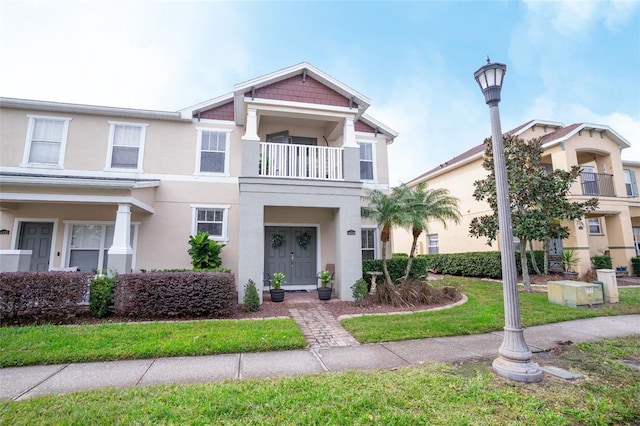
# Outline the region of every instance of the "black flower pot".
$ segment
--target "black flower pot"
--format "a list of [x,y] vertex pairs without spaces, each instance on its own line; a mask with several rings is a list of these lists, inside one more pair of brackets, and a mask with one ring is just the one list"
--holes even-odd
[[273,302],[283,302],[285,294],[285,290],[283,289],[272,289],[270,290],[271,300]]
[[332,288],[328,287],[324,288],[318,288],[318,292],[319,300],[330,300],[331,298],[332,292]]

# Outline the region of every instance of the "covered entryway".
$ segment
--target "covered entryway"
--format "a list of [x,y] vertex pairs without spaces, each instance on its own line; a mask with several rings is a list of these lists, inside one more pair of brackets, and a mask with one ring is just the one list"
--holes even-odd
[[23,222],[20,227],[18,250],[32,250],[30,266],[30,271],[49,271],[49,266],[54,224],[50,222]]
[[311,227],[265,226],[265,257],[264,261],[265,271],[270,276],[277,272],[284,272],[286,284],[282,287],[287,290],[294,290],[315,289],[317,284],[317,228]]

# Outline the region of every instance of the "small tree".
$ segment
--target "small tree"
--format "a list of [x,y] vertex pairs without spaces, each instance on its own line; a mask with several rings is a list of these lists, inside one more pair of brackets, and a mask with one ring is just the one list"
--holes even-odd
[[208,270],[220,267],[222,261],[220,258],[220,253],[225,245],[221,244],[214,240],[210,240],[208,232],[199,231],[195,236],[190,236],[189,239],[190,248],[188,252],[192,259],[192,265],[194,270]]
[[260,306],[259,296],[255,282],[249,279],[245,286],[245,292],[243,300],[244,304],[244,310],[247,312],[254,312],[258,310]]
[[446,220],[452,220],[459,224],[461,216],[458,209],[458,199],[450,195],[447,189],[441,188],[429,189],[426,183],[422,182],[412,188],[402,185],[394,189],[394,193],[399,201],[410,217],[410,225],[413,239],[411,249],[405,270],[404,281],[408,280],[416,250],[418,238],[427,227],[430,220],[438,220],[446,227]]
[[364,198],[365,206],[361,208],[361,216],[372,220],[377,223],[381,230],[380,239],[382,243],[382,261],[385,283],[390,286],[393,284],[389,275],[386,258],[386,246],[390,239],[391,230],[393,226],[405,227],[410,224],[411,218],[400,199],[401,195],[398,191],[386,194],[379,190],[370,190]]
[[[572,166],[569,171],[559,170],[547,171],[541,160],[543,151],[541,138],[526,141],[514,135],[510,135],[504,138],[504,147],[507,169],[507,176],[512,212],[513,235],[520,239],[521,245],[520,253],[524,285],[527,291],[531,290],[526,253],[526,249],[528,241],[543,241],[556,238],[566,238],[569,234],[569,227],[561,225],[561,221],[573,221],[581,218],[588,212],[595,210],[598,204],[597,198],[593,198],[581,203],[568,201],[567,197],[571,186],[580,174],[579,166]],[[470,234],[477,237],[484,236],[489,238],[489,245],[496,239],[498,230],[497,199],[491,137],[485,140],[486,148],[483,167],[491,173],[485,179],[474,182],[474,199],[487,201],[494,213],[474,218],[470,225]]]

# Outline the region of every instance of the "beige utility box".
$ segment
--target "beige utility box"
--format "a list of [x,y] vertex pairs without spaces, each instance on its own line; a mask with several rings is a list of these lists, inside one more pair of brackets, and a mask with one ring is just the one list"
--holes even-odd
[[603,282],[603,290],[606,303],[619,303],[619,296],[617,284],[617,280],[615,272],[613,269],[596,269],[598,280],[599,281]]
[[547,282],[548,300],[552,303],[573,307],[598,305],[604,303],[604,297],[602,285],[598,283],[591,283],[568,280],[562,280],[560,281],[551,281]]

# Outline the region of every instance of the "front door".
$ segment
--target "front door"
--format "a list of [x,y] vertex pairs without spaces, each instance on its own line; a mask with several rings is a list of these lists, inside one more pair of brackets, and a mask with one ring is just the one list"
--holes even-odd
[[282,227],[265,227],[265,272],[271,276],[278,271],[284,273],[286,283],[283,288],[291,290],[297,290],[317,287],[316,253],[317,241],[316,237],[317,233],[315,227]]
[[53,223],[41,222],[23,222],[21,226],[18,245],[18,250],[32,250],[31,262],[30,267],[30,271],[45,271],[49,270],[49,264],[51,249],[53,230]]

